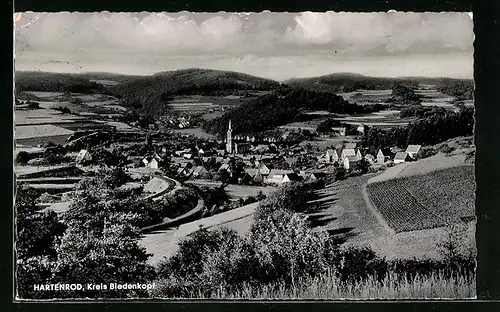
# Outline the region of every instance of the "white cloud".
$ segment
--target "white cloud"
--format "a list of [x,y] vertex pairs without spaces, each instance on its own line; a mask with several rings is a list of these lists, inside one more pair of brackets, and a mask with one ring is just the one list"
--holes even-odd
[[[361,58],[368,55],[389,56],[403,54],[436,54],[445,59],[449,53],[465,53],[470,56],[473,48],[473,25],[468,13],[336,13],[332,12],[320,13],[305,12],[301,13],[192,13],[188,12],[170,13],[65,13],[22,13],[20,20],[16,22],[16,66],[32,67],[52,61],[66,61],[86,67],[110,67],[105,62],[118,66],[117,61],[122,62],[121,68],[136,68],[143,71],[147,68],[156,66],[156,71],[185,67],[235,66],[234,70],[256,69],[271,76],[282,76],[278,71],[289,72],[284,66],[296,66],[289,60],[301,59],[301,72],[322,71],[314,62],[321,63],[330,72],[339,71],[329,65],[325,58],[333,56],[344,60]],[[36,60],[37,64],[26,64]]]

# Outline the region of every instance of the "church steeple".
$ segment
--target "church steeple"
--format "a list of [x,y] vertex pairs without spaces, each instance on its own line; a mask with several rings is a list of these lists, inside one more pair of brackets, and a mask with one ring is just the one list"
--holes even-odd
[[227,133],[226,142],[226,152],[230,154],[233,152],[232,135],[231,120],[229,120],[229,125]]

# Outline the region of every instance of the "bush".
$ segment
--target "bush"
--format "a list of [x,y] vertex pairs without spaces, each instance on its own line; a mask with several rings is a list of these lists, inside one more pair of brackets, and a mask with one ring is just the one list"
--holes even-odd
[[28,163],[32,158],[32,154],[29,153],[25,151],[21,151],[19,152],[18,152],[15,158],[15,163],[19,165],[27,165]]

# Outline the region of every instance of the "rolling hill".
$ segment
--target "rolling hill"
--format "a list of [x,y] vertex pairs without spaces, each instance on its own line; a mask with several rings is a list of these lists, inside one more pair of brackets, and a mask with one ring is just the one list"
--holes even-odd
[[238,95],[249,95],[254,91],[269,91],[280,87],[280,83],[272,80],[257,77],[246,74],[228,71],[224,71],[205,69],[187,69],[173,71],[163,72],[148,76],[139,77],[115,86],[110,89],[117,97],[121,98],[125,106],[134,107],[145,113],[150,113],[157,114],[163,112],[168,109],[167,104],[175,95],[200,95],[215,96]]
[[[316,77],[290,79],[284,83],[291,86],[299,86],[314,90],[319,90],[335,92],[352,92],[360,89],[375,90],[379,90],[392,89],[395,84],[405,84],[414,85],[418,84],[435,85],[437,89],[446,94],[453,95],[457,94],[449,94],[457,89],[464,92],[473,90],[473,81],[469,79],[439,78],[417,77],[401,77],[393,78],[373,77],[349,73],[337,73]],[[457,84],[460,88],[454,88]],[[444,91],[451,90],[448,92]]]

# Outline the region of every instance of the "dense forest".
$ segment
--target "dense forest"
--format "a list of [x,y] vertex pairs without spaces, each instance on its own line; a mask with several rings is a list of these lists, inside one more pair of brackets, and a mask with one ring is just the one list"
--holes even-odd
[[381,148],[397,146],[403,148],[410,144],[433,145],[447,140],[448,139],[461,136],[468,136],[473,134],[474,120],[474,107],[463,107],[458,112],[448,111],[433,114],[425,118],[421,118],[405,127],[399,127],[388,129],[371,128],[363,135],[361,143],[366,148],[372,153],[376,153]]
[[380,105],[363,106],[354,104],[350,104],[341,97],[335,94],[328,92],[317,92],[300,88],[290,89],[285,88],[272,94],[264,96],[233,109],[222,116],[211,121],[205,123],[203,127],[207,132],[215,134],[222,135],[226,132],[229,120],[232,120],[234,127],[234,133],[253,133],[271,129],[291,122],[304,120],[303,110],[325,110],[331,113],[349,114],[364,113],[380,110],[384,107]]
[[175,95],[196,95],[219,96],[232,95],[236,94],[245,95],[250,91],[263,91],[272,90],[279,88],[280,84],[274,81],[245,74],[226,71],[199,69],[188,69],[158,73],[150,76],[140,77],[117,85],[110,88],[114,95],[121,98],[124,106],[136,108],[142,113],[149,114],[156,114],[164,112],[168,109],[168,104]]
[[420,97],[414,92],[415,84],[395,84],[392,90],[392,94],[391,101],[393,104],[404,105],[416,105],[421,103]]
[[16,94],[19,94],[24,91],[64,92],[83,93],[89,94],[92,93],[105,93],[105,89],[102,85],[90,81],[86,78],[77,74],[48,73],[44,72],[16,72],[15,79],[15,84]]
[[389,78],[368,77],[361,75],[346,73],[337,73],[339,74],[334,74],[310,78],[292,79],[285,82],[288,84],[294,86],[302,86],[302,87],[314,89],[314,88],[326,90],[329,88],[334,92],[352,92],[361,89],[379,90],[382,89],[390,89],[394,86],[395,79]]
[[473,100],[474,86],[474,82],[471,80],[463,80],[443,79],[437,89],[441,92],[450,96],[454,96],[456,101]]

